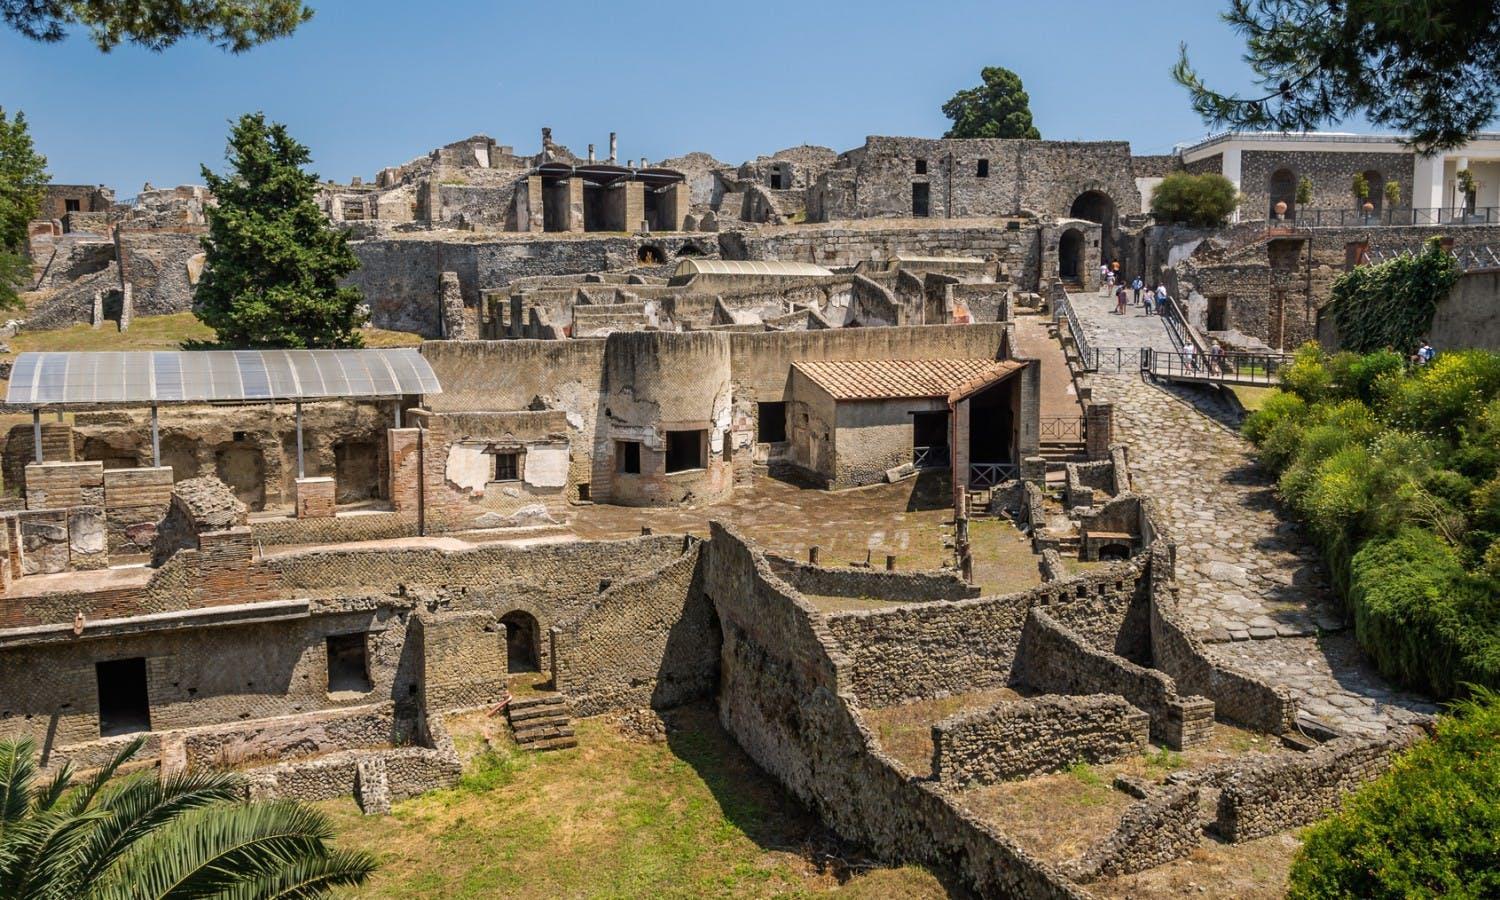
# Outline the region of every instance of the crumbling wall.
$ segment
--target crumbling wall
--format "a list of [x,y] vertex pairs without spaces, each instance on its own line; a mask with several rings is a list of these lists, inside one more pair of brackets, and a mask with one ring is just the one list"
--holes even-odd
[[931,728],[934,746],[933,774],[939,781],[959,787],[1005,781],[1060,770],[1080,761],[1092,764],[1103,763],[1142,752],[1148,741],[1149,717],[1112,693],[1078,696],[1046,696],[997,704],[987,709],[974,710],[944,719]]
[[868,568],[815,566],[768,553],[766,558],[774,573],[801,593],[824,596],[865,597],[896,602],[920,602],[967,599],[979,596],[981,588],[970,584],[954,573],[937,571],[901,572],[885,571]]
[[1147,870],[1186,856],[1201,843],[1202,833],[1199,817],[1199,789],[1189,786],[1172,786],[1150,794],[1128,807],[1114,830],[1093,844],[1077,859],[1065,865],[1064,870],[1077,881],[1086,884],[1105,878]]

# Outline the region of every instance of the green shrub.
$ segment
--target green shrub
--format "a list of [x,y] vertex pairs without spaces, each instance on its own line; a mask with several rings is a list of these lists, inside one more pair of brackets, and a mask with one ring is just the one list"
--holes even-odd
[[1316,344],[1308,343],[1299,348],[1295,353],[1292,364],[1281,370],[1282,389],[1296,394],[1308,402],[1313,403],[1325,398],[1332,383],[1332,375],[1324,363],[1322,351]]
[[1382,382],[1383,419],[1398,427],[1457,438],[1474,417],[1486,410],[1486,403],[1500,393],[1500,354],[1474,350],[1441,352],[1432,363],[1416,369],[1410,377]]
[[1481,573],[1467,574],[1456,551],[1430,531],[1408,526],[1389,538],[1377,538],[1366,543],[1352,558],[1349,592],[1358,641],[1386,677],[1443,697],[1456,694],[1462,682],[1500,688],[1500,583]]
[[1386,774],[1357,791],[1337,815],[1309,829],[1291,870],[1288,896],[1297,900],[1428,898],[1480,898],[1500,896],[1500,772],[1500,698],[1483,691],[1474,700],[1455,705],[1455,715],[1441,717],[1434,740],[1421,743],[1398,759]]
[[1243,426],[1243,433],[1246,438],[1257,445],[1262,444],[1275,424],[1284,419],[1298,420],[1306,415],[1307,404],[1300,396],[1285,391],[1275,390],[1266,397],[1260,409],[1250,414],[1246,419]]
[[1334,281],[1328,307],[1342,344],[1354,352],[1365,353],[1388,349],[1407,354],[1414,350],[1420,338],[1429,331],[1438,302],[1450,291],[1458,276],[1457,262],[1442,249],[1437,238],[1432,238],[1420,254],[1401,256],[1378,264],[1357,266]]
[[1240,198],[1234,183],[1220,174],[1208,173],[1194,175],[1182,172],[1177,172],[1168,175],[1158,184],[1152,196],[1151,209],[1153,215],[1159,222],[1175,222],[1210,228],[1222,226],[1238,206]]

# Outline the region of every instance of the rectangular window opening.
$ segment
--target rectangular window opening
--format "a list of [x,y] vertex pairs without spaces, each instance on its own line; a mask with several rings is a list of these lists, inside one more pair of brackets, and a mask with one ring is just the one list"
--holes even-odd
[[782,402],[762,402],[757,404],[757,442],[762,443],[778,443],[787,441],[786,422],[786,404]]
[[100,736],[105,737],[151,730],[146,664],[145,657],[123,659],[99,662],[95,664],[99,706]]
[[81,212],[81,202],[77,199],[65,199],[64,202],[66,212]]
[[627,474],[639,474],[641,470],[640,463],[640,452],[641,444],[637,441],[618,441],[616,445],[616,451],[618,471]]
[[518,480],[520,475],[519,452],[499,452],[494,455],[495,464],[494,469],[494,481],[511,481]]
[[366,634],[361,632],[352,634],[331,635],[326,638],[328,667],[328,689],[330,693],[344,691],[367,692],[372,689],[367,663]]
[[977,163],[976,176],[979,178],[985,178],[989,177],[989,160],[985,159],[979,159]]
[[915,174],[922,175],[927,174],[927,160],[923,158],[919,158],[915,160]]
[[666,431],[666,452],[665,471],[669,473],[704,468],[703,450],[706,444],[706,432],[701,430]]

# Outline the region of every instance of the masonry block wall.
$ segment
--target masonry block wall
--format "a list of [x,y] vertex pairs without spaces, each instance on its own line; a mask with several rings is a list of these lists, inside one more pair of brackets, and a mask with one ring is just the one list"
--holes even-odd
[[111,554],[149,553],[154,542],[157,522],[164,516],[171,501],[174,471],[169,467],[105,469],[103,477],[109,548]]
[[103,464],[99,462],[45,462],[26,465],[25,482],[28,509],[59,508],[87,503],[104,504]]
[[951,717],[933,726],[933,774],[943,783],[960,787],[1017,779],[1062,769],[1080,760],[1095,765],[1143,752],[1148,741],[1149,717],[1117,695],[1098,694],[1072,697],[1048,696],[1003,703]]
[[336,513],[335,494],[335,482],[333,478],[324,477],[300,478],[296,481],[296,497],[295,516],[300,519],[332,518]]

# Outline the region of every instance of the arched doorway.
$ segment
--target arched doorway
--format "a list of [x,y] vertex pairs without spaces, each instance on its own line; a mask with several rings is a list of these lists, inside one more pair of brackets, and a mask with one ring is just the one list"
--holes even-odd
[[505,629],[507,661],[507,673],[537,672],[541,669],[538,649],[539,637],[539,627],[536,618],[527,612],[517,610],[506,614],[500,620]]
[[[1383,207],[1385,179],[1378,170],[1368,170],[1362,173],[1369,190],[1367,201],[1373,205],[1373,214],[1379,214]],[[1364,201],[1359,204],[1362,211]]]
[[1096,223],[1102,225],[1100,242],[1101,262],[1109,263],[1117,258],[1114,242],[1114,230],[1117,224],[1117,208],[1115,202],[1106,194],[1097,190],[1088,190],[1078,196],[1073,202],[1070,209],[1070,217]]
[[1269,198],[1268,219],[1274,219],[1276,215],[1276,207],[1279,202],[1286,203],[1285,220],[1290,221],[1295,219],[1297,176],[1291,169],[1281,168],[1271,174],[1268,189]]
[[1082,232],[1077,229],[1071,228],[1064,231],[1060,237],[1058,249],[1058,277],[1062,280],[1081,280],[1084,239]]

